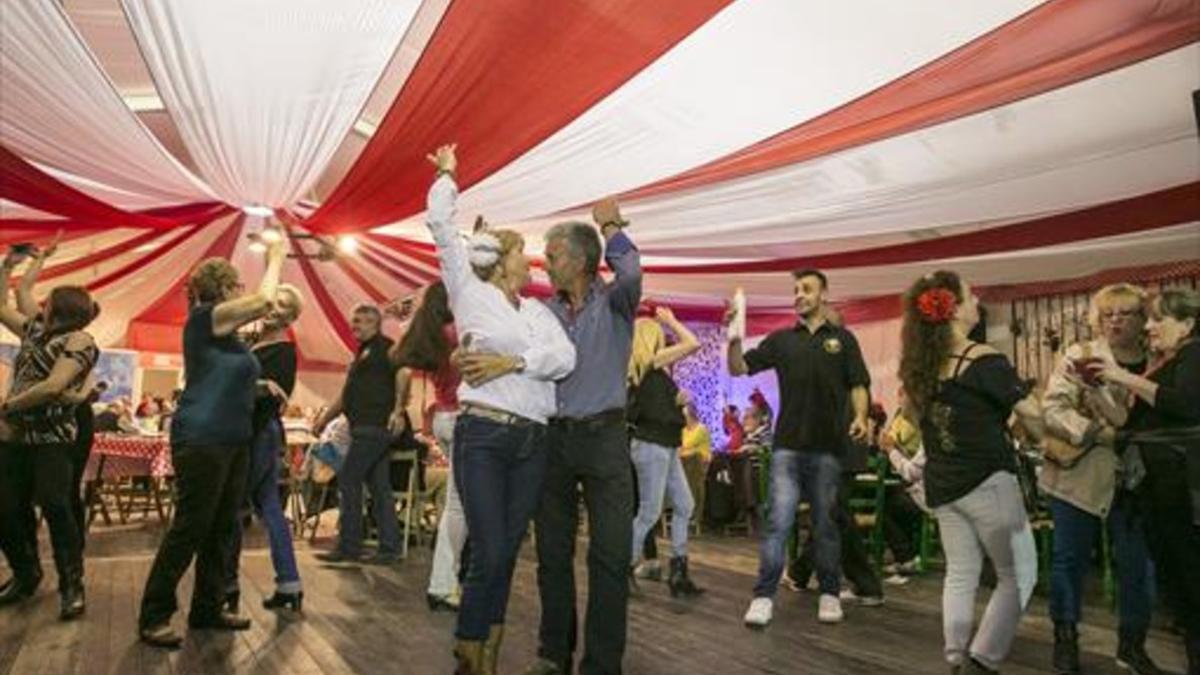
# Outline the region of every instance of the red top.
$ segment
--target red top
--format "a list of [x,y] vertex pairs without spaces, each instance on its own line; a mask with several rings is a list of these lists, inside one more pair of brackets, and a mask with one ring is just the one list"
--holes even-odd
[[[457,393],[461,378],[455,367],[447,360],[437,371],[430,374],[430,380],[434,387],[434,412],[457,412],[459,404]],[[446,338],[452,350],[457,347],[457,334],[453,323],[445,325],[443,329]]]
[[727,412],[723,413],[723,424],[724,430],[729,438],[727,449],[731,454],[735,454],[742,446],[744,442],[744,430],[736,415],[732,415]]

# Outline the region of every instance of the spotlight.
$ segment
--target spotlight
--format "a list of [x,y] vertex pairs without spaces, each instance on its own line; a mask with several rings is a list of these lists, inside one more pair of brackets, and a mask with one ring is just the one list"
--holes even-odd
[[249,204],[243,206],[242,209],[245,214],[251,216],[263,217],[263,218],[271,216],[274,212],[272,208],[258,204]]
[[343,235],[338,237],[337,244],[339,251],[346,254],[352,254],[358,249],[358,241],[353,235]]
[[267,245],[260,239],[257,238],[252,240],[248,247],[249,251],[257,254],[261,254],[267,252]]
[[277,227],[270,226],[264,227],[260,235],[261,240],[266,243],[276,243],[282,241],[283,237],[281,232]]

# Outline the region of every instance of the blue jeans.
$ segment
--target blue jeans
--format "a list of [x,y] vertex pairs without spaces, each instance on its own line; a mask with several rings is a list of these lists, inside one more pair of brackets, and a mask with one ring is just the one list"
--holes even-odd
[[755,597],[774,597],[786,563],[785,547],[796,517],[796,509],[803,495],[810,504],[815,542],[815,565],[821,594],[839,595],[840,587],[840,570],[841,544],[838,526],[835,520],[841,471],[840,460],[834,455],[777,448],[772,452],[769,494],[770,510],[766,533],[761,543],[758,579],[754,589]]
[[688,527],[695,506],[677,449],[658,445],[634,438],[631,443],[632,460],[635,466],[638,483],[639,506],[633,525],[632,561],[638,561],[647,535],[661,516],[664,498],[669,495],[673,509],[671,527],[672,554],[675,558],[687,556]]
[[363,534],[363,484],[367,484],[371,493],[375,519],[379,532],[379,555],[399,555],[401,541],[390,476],[390,448],[392,436],[385,427],[360,427],[351,430],[351,444],[340,473],[337,477],[340,503],[339,532],[339,551],[355,557],[361,553]]
[[521,545],[541,498],[547,468],[546,427],[538,424],[511,425],[468,414],[460,414],[454,430],[453,473],[465,513],[470,540],[470,561],[459,610],[456,634],[462,641],[487,639],[491,625],[504,624],[512,577]]
[[[302,589],[289,525],[284,515],[279,492],[280,457],[284,449],[283,429],[278,419],[273,419],[258,432],[251,447],[251,451],[246,498],[267,531],[271,558],[275,571],[276,591],[283,593],[296,593]],[[239,587],[238,579],[239,561],[242,548],[243,529],[240,521],[234,532],[234,536],[226,566],[226,592],[238,591]]]
[[1091,557],[1101,527],[1107,526],[1112,543],[1116,576],[1118,582],[1119,628],[1122,632],[1143,633],[1149,628],[1152,609],[1153,588],[1150,578],[1150,556],[1145,534],[1145,524],[1134,507],[1132,495],[1118,490],[1106,522],[1099,517],[1079,509],[1062,500],[1051,498],[1049,504],[1054,526],[1053,557],[1051,569],[1050,615],[1055,622],[1076,623],[1080,621],[1084,579],[1090,565]]

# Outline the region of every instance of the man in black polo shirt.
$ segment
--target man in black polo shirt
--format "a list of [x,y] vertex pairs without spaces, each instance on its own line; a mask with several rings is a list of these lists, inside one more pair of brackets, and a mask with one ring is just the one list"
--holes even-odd
[[770,470],[768,530],[761,544],[759,573],[752,602],[743,620],[750,627],[765,627],[773,616],[773,602],[785,565],[785,546],[802,495],[810,503],[816,546],[815,562],[821,591],[818,619],[829,624],[843,619],[840,601],[840,535],[835,521],[842,457],[849,439],[866,441],[869,378],[857,341],[851,333],[827,320],[827,278],[815,269],[794,272],[794,299],[798,320],[794,327],[770,333],[759,346],[744,353],[740,336],[731,336],[728,351],[729,372],[736,377],[774,368],[778,379],[781,401]]
[[382,315],[377,307],[361,304],[351,315],[351,329],[360,346],[350,367],[342,392],[315,424],[317,435],[330,422],[344,413],[350,424],[351,444],[338,478],[339,504],[339,541],[334,549],[316,557],[324,562],[351,563],[361,560],[363,533],[363,484],[370,488],[379,535],[379,551],[369,562],[376,564],[391,564],[399,560],[401,542],[390,477],[390,448],[393,438],[404,431],[406,424],[404,404],[407,398],[407,372],[393,365],[387,356],[393,342],[381,333]]

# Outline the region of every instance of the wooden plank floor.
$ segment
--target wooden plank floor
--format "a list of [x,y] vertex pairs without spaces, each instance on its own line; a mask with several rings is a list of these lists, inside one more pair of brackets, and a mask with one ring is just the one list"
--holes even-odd
[[[307,544],[297,545],[306,591],[303,617],[279,616],[261,609],[260,602],[273,588],[273,574],[261,533],[251,533],[243,563],[243,609],[255,622],[252,630],[238,634],[189,633],[184,649],[171,653],[145,648],[135,640],[137,607],[160,530],[150,525],[95,531],[89,540],[87,569],[88,613],[81,622],[59,623],[52,570],[36,598],[20,606],[0,609],[0,674],[133,673],[391,673],[421,675],[450,674],[453,615],[428,613],[423,597],[431,557],[427,549],[416,549],[410,559],[395,568],[336,569],[319,565]],[[848,606],[844,624],[824,627],[815,621],[815,595],[780,590],[774,624],[765,631],[747,631],[740,622],[755,577],[756,547],[748,538],[704,538],[693,543],[694,578],[709,591],[697,601],[672,601],[663,585],[647,583],[645,596],[631,603],[625,672],[634,675],[823,674],[854,673],[903,674],[948,672],[941,658],[940,577],[933,573],[902,587],[889,587],[886,607],[875,609]],[[514,583],[501,673],[517,674],[534,655],[539,607],[534,564],[527,546]],[[1024,622],[1005,674],[1049,673],[1051,629],[1040,598]],[[1082,638],[1085,673],[1114,673],[1115,619],[1105,608],[1090,607]],[[1155,630],[1149,648],[1162,665],[1182,672],[1182,656],[1177,637]],[[179,594],[186,608],[191,579],[189,573]],[[175,624],[182,630],[185,617],[178,615]]]

